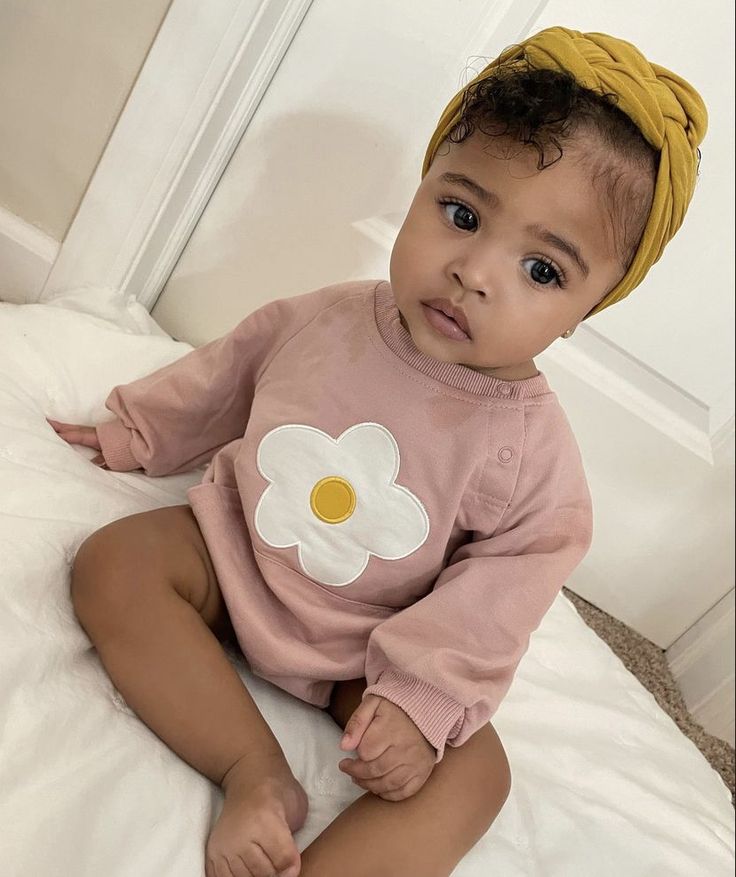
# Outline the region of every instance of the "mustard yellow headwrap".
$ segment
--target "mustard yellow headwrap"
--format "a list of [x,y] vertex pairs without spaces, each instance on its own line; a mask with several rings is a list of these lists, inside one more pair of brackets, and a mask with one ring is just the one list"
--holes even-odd
[[468,88],[495,72],[499,66],[519,64],[525,55],[532,68],[558,69],[570,72],[579,84],[591,90],[603,89],[619,96],[617,107],[631,118],[649,144],[660,152],[660,162],[651,211],[634,259],[620,283],[588,314],[586,318],[621,300],[639,285],[681,225],[695,187],[698,162],[697,149],[707,130],[707,110],[700,96],[690,84],[674,73],[648,61],[635,46],[628,42],[602,33],[584,33],[561,27],[553,27],[541,31],[525,41],[507,49],[452,99],[443,113],[427,148],[422,170],[422,178],[426,174],[438,148],[459,120],[463,97]]

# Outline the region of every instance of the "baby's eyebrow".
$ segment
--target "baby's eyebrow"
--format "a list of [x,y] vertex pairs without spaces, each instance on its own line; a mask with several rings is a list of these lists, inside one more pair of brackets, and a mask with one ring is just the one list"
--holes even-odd
[[489,207],[497,207],[499,204],[499,199],[496,194],[485,189],[476,182],[463,174],[445,172],[439,178],[440,181],[463,186],[480,199],[483,203]]
[[545,227],[535,224],[526,227],[526,231],[534,235],[539,239],[558,249],[575,261],[584,277],[588,278],[589,272],[589,268],[582,256],[579,248],[573,243],[555,234]]

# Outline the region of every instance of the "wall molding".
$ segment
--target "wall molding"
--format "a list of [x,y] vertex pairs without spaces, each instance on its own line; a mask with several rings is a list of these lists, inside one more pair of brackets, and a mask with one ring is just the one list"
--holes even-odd
[[118,289],[126,296],[132,295],[151,310],[312,1],[308,0],[212,0],[173,0],[44,286],[36,300],[47,301],[66,290],[88,284]]
[[710,409],[707,404],[693,396],[637,358],[611,342],[590,326],[581,323],[571,338],[556,340],[543,354],[561,367],[581,378],[585,382],[649,424],[686,449],[713,466],[714,460],[713,438],[710,434]]
[[0,302],[26,303],[37,299],[60,249],[60,243],[51,236],[0,206]]

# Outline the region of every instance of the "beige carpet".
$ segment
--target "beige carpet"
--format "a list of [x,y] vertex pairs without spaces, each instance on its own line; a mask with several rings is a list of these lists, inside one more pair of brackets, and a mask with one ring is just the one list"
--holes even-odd
[[662,709],[669,714],[684,734],[693,741],[730,789],[734,801],[735,767],[734,748],[724,741],[707,733],[692,717],[686,707],[679,689],[669,669],[663,650],[641,635],[565,588],[563,592],[573,604],[585,622],[605,641],[626,667],[652,694]]

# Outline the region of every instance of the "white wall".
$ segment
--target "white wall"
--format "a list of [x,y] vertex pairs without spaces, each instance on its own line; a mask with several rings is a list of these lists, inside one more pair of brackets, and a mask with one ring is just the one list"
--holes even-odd
[[[423,149],[447,100],[473,74],[463,77],[467,57],[474,53],[473,38],[488,13],[488,0],[395,3],[390,0],[315,0],[207,207],[153,314],[184,334],[176,315],[188,314],[188,340],[198,344],[226,330],[245,313],[270,298],[297,293],[374,269],[385,275],[384,254],[351,225],[377,214],[405,211],[419,182]],[[534,9],[537,0],[525,0],[518,7]]]
[[[306,290],[321,282],[373,270],[386,274],[384,256],[354,232],[350,224],[375,215],[402,215],[417,185],[424,148],[447,98],[483,64],[472,55],[494,56],[502,46],[481,23],[504,3],[463,2],[405,3],[316,0],[167,287],[194,307],[205,303],[197,279],[207,269],[209,293],[225,305],[220,311],[203,305],[197,342],[220,332],[250,305],[241,298],[240,278],[250,276],[256,300]],[[589,324],[608,340],[690,394],[709,411],[711,435],[733,415],[734,286],[733,275],[733,5],[727,0],[710,0],[694,16],[685,0],[581,4],[574,0],[548,0],[532,30],[555,24],[613,33],[638,44],[650,59],[681,72],[700,90],[710,110],[710,128],[702,149],[701,177],[685,223],[642,285],[628,299],[596,316]],[[275,216],[289,255],[284,259],[271,225]],[[164,316],[166,296],[157,313]]]
[[[171,333],[198,345],[224,332],[262,302],[352,277],[386,276],[392,230],[405,211],[418,184],[425,145],[448,98],[524,28],[520,2],[489,6],[481,0],[430,4],[406,3],[315,0],[235,153],[152,314]],[[562,365],[550,352],[537,360],[566,406],[581,445],[596,507],[596,534],[592,550],[571,584],[577,592],[666,648],[732,588],[730,458],[716,468],[649,420],[634,417],[613,388]],[[606,342],[673,390],[675,396],[705,411],[731,380],[732,297],[720,266],[701,254],[705,240],[725,255],[721,264],[731,266],[729,222],[722,188],[713,182],[732,174],[720,118],[731,111],[732,82],[711,73],[713,54],[727,59],[729,38],[720,19],[700,18],[701,38],[680,55],[655,51],[662,42],[686,47],[691,18],[668,11],[675,23],[654,43],[665,7],[616,6],[619,27],[610,27],[611,10],[600,0],[574,16],[552,0],[531,30],[557,22],[586,29],[611,30],[641,45],[652,57],[685,73],[702,89],[714,120],[705,148],[708,185],[698,186],[691,215],[656,270],[630,298],[591,320]],[[697,303],[701,289],[709,289],[709,309]],[[498,10],[517,16],[515,33]],[[684,272],[683,265],[701,274],[696,285]],[[726,20],[726,0],[716,0]],[[683,367],[685,345],[692,368]]]
[[701,148],[700,178],[684,224],[641,286],[622,303],[603,311],[591,321],[596,330],[711,407],[711,432],[715,432],[733,413],[734,299],[734,210],[734,4],[728,0],[707,0],[694,6],[681,0],[620,0],[616,3],[549,0],[537,22],[538,28],[560,25],[580,30],[610,33],[635,43],[649,59],[680,74],[697,88],[709,109],[709,129]]

